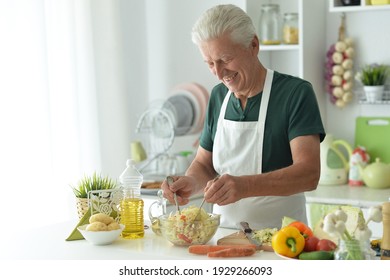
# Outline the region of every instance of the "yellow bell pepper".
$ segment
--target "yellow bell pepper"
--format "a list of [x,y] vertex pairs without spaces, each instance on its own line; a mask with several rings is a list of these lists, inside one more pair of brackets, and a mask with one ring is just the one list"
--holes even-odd
[[284,256],[293,258],[299,255],[303,251],[305,243],[305,239],[297,228],[292,226],[285,226],[272,236],[272,247],[276,253]]

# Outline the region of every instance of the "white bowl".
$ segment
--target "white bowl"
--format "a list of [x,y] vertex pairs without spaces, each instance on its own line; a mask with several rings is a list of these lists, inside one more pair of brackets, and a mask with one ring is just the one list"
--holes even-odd
[[116,230],[106,231],[87,231],[86,228],[88,225],[89,224],[83,225],[77,228],[79,231],[87,241],[94,245],[107,245],[112,243],[118,238],[125,227],[123,224],[120,224],[120,229]]

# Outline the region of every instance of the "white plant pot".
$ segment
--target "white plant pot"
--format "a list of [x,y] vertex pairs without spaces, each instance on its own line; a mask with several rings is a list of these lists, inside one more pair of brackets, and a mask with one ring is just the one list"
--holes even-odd
[[383,99],[384,89],[384,85],[380,85],[378,86],[364,86],[364,91],[366,96],[367,102],[374,103]]

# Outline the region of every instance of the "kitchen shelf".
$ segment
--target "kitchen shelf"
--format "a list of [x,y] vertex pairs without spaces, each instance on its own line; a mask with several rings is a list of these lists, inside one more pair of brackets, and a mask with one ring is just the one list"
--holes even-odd
[[383,98],[383,100],[374,102],[369,102],[366,100],[364,92],[361,90],[356,92],[359,98],[358,102],[359,104],[370,105],[386,105],[390,104],[390,90],[385,90]]
[[348,6],[343,6],[340,0],[329,0],[329,12],[356,12],[369,11],[373,11],[390,10],[390,4],[380,5],[376,5],[366,4],[366,1],[362,0],[360,5]]
[[[323,81],[323,71],[318,58],[323,56],[325,52],[325,36],[321,36],[326,33],[325,26],[325,12],[327,9],[327,2],[324,0],[319,1],[307,0],[272,0],[272,3],[280,5],[280,15],[287,13],[297,13],[299,16],[298,20],[299,36],[299,44],[287,45],[289,44],[271,45],[260,45],[259,57],[264,66],[273,70],[302,78],[311,82],[316,92],[321,92]],[[252,19],[258,30],[262,4],[268,4],[270,0],[243,0],[242,5]]]
[[300,46],[298,44],[290,45],[283,45],[285,44],[277,45],[261,45],[260,43],[260,51],[278,51],[295,50],[299,50]]

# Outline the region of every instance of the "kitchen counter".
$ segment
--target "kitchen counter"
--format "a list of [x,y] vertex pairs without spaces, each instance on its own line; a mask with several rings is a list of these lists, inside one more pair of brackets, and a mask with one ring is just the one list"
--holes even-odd
[[[350,186],[346,184],[344,185],[319,185],[316,190],[305,193],[307,205],[307,212],[309,224],[312,228],[317,225],[319,216],[325,214],[321,212],[317,213],[324,210],[321,205],[347,205],[361,208],[364,216],[367,217],[369,207],[380,205],[384,202],[390,200],[390,188],[384,189],[375,189],[364,186]],[[382,237],[383,229],[382,223],[370,223],[368,225],[372,232],[373,237],[378,238]]]
[[[145,236],[143,239],[131,240],[125,240],[120,238],[111,245],[103,246],[93,246],[84,240],[72,241],[65,241],[65,239],[70,233],[78,221],[73,221],[69,222],[61,223],[45,227],[21,232],[3,233],[0,242],[0,259],[5,260],[27,260],[31,259],[42,260],[85,260],[120,259],[127,260],[131,259],[144,260],[153,259],[202,260],[209,259],[205,256],[189,254],[186,247],[179,247],[173,245],[162,237],[156,235],[149,229],[145,231]],[[390,189],[372,189],[365,187],[351,187],[347,185],[341,186],[320,186],[314,191],[306,193],[307,203],[341,204],[352,205],[362,207],[368,207],[379,204],[389,199],[390,195]],[[259,252],[255,255],[244,259],[277,260],[281,258],[272,252]],[[220,228],[209,244],[216,244],[218,239],[234,232],[235,230]],[[196,204],[202,199],[197,197]],[[156,197],[150,196],[152,202]]]
[[365,186],[351,186],[347,185],[319,185],[316,190],[309,192],[305,193],[307,203],[312,203],[345,205],[349,205],[363,208],[367,208],[378,205],[390,199],[390,188],[384,189],[377,189],[369,188]]
[[[61,223],[20,233],[12,233],[12,239],[2,236],[0,243],[0,259],[5,260],[106,260],[181,260],[207,260],[208,256],[189,254],[187,247],[175,246],[163,238],[153,233],[151,229],[146,229],[144,238],[133,240],[127,240],[120,237],[114,243],[104,246],[96,246],[92,245],[85,240],[64,241],[78,222],[73,222]],[[259,260],[275,260],[282,259],[272,252],[259,251],[255,255],[238,259]],[[208,244],[216,244],[217,240],[236,231],[231,229],[219,228],[215,236]]]

